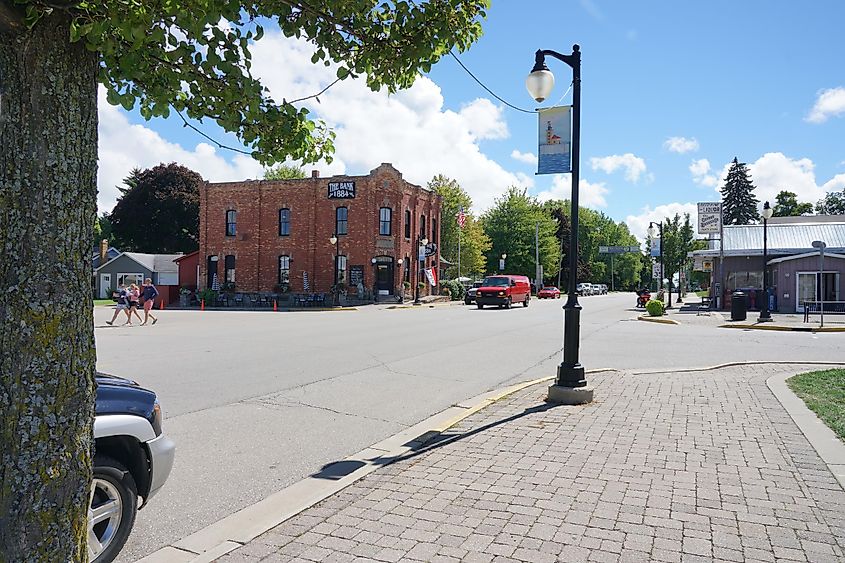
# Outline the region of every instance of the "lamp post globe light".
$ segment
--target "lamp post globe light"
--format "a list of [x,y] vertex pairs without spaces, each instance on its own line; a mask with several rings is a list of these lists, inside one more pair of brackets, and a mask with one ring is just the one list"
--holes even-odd
[[571,173],[571,221],[568,288],[568,297],[564,308],[564,341],[563,360],[559,366],[554,384],[550,386],[547,401],[566,404],[579,404],[591,402],[593,398],[593,388],[587,385],[584,368],[579,359],[580,331],[580,317],[581,307],[578,302],[577,285],[579,214],[580,140],[581,73],[581,54],[579,45],[575,44],[570,55],[566,55],[550,50],[536,50],[535,55],[535,63],[525,82],[526,87],[531,97],[541,103],[551,94],[555,84],[554,76],[545,63],[545,57],[549,56],[565,63],[572,69],[573,102],[571,108],[572,124]]
[[416,305],[421,305],[419,293],[420,275],[423,261],[425,260],[424,247],[426,247],[429,241],[424,237],[418,240],[418,251],[415,281],[415,298],[413,304]]
[[762,288],[762,302],[760,306],[760,314],[758,318],[758,322],[767,322],[772,320],[769,308],[769,301],[767,281],[767,222],[773,215],[773,210],[767,200],[764,204],[762,212],[763,224],[763,265]]

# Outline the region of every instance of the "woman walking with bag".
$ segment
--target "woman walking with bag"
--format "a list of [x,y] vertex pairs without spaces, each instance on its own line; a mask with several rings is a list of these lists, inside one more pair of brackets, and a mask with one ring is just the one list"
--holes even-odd
[[154,304],[155,298],[159,293],[153,284],[151,278],[146,278],[144,281],[143,294],[142,292],[143,301],[143,305],[145,312],[144,320],[140,326],[144,326],[147,322],[149,318],[152,318],[152,325],[156,324],[157,319],[151,312]]
[[138,321],[142,321],[142,320],[138,311],[140,292],[138,287],[134,282],[130,286],[128,291],[129,307],[128,319],[126,324],[131,325],[132,314],[134,314]]

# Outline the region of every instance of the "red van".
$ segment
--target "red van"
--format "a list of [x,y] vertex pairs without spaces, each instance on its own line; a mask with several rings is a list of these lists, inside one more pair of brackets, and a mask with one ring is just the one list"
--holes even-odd
[[510,308],[512,304],[521,303],[527,308],[531,299],[530,282],[526,276],[516,275],[493,275],[485,277],[476,294],[477,307],[481,309],[486,305],[497,305],[501,307]]

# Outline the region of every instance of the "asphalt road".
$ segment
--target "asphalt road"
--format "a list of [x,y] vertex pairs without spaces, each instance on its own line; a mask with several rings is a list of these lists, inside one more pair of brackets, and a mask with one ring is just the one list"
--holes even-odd
[[[363,308],[357,311],[280,313],[232,311],[162,311],[157,326],[106,327],[112,308],[95,308],[98,369],[133,379],[157,392],[165,413],[164,429],[177,443],[176,465],[166,486],[141,513],[120,561],[133,561],[259,500],[334,461],[346,457],[468,397],[512,383],[555,374],[562,344],[562,306],[564,300],[532,301],[530,308],[479,310],[461,305],[418,309]],[[633,293],[582,298],[581,358],[585,367],[645,368],[706,366],[733,360],[844,360],[845,334],[789,333],[717,329],[706,323],[676,326],[637,322]]]

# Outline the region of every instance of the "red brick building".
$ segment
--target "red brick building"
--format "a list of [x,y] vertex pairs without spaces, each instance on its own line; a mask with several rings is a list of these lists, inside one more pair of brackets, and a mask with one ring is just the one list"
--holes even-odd
[[393,295],[403,281],[426,281],[415,260],[421,239],[430,241],[424,267],[439,269],[439,251],[441,216],[441,197],[426,189],[406,182],[392,164],[383,164],[365,176],[334,176],[321,179],[316,171],[307,179],[207,183],[200,187],[200,282],[203,287],[211,287],[216,273],[219,284],[233,283],[237,292],[276,292],[284,286],[291,292],[330,292],[336,280],[343,281],[353,293],[360,281],[364,288],[382,295]]

